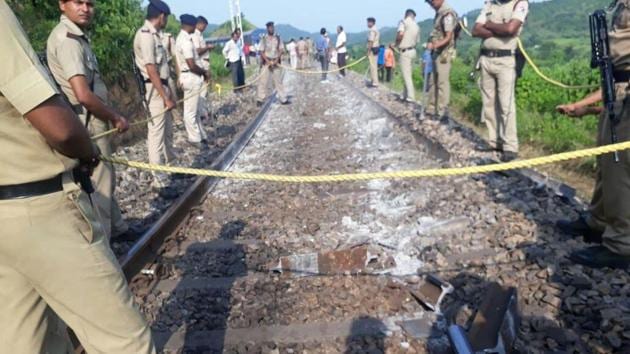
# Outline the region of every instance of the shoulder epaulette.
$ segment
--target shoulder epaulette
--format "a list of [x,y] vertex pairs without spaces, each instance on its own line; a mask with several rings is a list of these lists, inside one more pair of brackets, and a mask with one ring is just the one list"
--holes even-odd
[[141,32],[144,33],[150,33],[150,30],[148,29],[141,29]]
[[74,34],[69,32],[67,32],[66,37],[72,39],[77,40],[81,40],[83,37],[79,35]]

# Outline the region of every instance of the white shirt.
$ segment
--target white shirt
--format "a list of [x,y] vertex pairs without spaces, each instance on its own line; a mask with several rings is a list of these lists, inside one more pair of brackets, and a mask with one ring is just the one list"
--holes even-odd
[[[195,31],[192,35],[192,39],[195,50],[197,50],[201,48],[205,48],[206,45],[205,40],[202,33],[197,29],[195,29]],[[206,69],[206,71],[209,67],[209,62],[203,60],[203,57],[199,56],[200,57],[196,60],[196,64],[202,68]],[[207,57],[208,54],[207,53],[203,55]]]
[[295,42],[289,42],[286,47],[288,52],[293,56],[297,56],[297,46]]
[[181,71],[189,71],[190,69],[185,59],[193,59],[196,64],[199,60],[198,54],[194,46],[193,39],[193,35],[181,30],[176,40],[176,56],[177,62]]
[[346,42],[347,42],[347,37],[345,31],[343,31],[338,34],[336,42],[337,52],[337,53],[342,54],[347,52],[347,49],[345,45],[343,47],[339,48],[337,48]]
[[241,60],[241,55],[242,57],[241,51],[237,43],[236,43],[233,39],[226,43],[226,44],[223,49],[223,54],[226,59],[230,62],[233,63],[238,61]]

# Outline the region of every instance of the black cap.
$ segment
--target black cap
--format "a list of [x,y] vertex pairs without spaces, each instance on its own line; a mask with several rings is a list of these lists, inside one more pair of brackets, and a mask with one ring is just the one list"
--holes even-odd
[[171,12],[169,6],[164,2],[160,0],[149,0],[149,11],[153,10],[155,12],[163,13],[170,16]]
[[407,16],[414,15],[412,16],[416,17],[416,12],[412,9],[407,9],[406,12],[405,16]]
[[180,22],[184,25],[196,26],[197,22],[197,18],[195,16],[188,14],[184,14],[180,16]]
[[199,16],[198,18],[197,16],[197,22],[200,23],[208,24],[208,20],[203,16]]
[[273,21],[268,22],[266,23],[266,27],[270,27],[275,25]]

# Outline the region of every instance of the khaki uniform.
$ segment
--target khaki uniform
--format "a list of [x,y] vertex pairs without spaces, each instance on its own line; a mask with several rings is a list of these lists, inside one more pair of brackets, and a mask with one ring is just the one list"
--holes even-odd
[[375,24],[368,32],[368,59],[370,67],[371,81],[372,85],[376,86],[379,84],[377,58],[378,60],[378,50],[375,55],[373,51],[374,48],[378,49],[380,45],[380,33]]
[[298,67],[299,69],[303,69],[307,68],[308,57],[309,51],[306,41],[302,40],[301,40],[297,42],[297,52],[299,60]]
[[416,46],[418,45],[420,38],[420,29],[414,18],[410,16],[405,18],[400,24],[398,28],[398,32],[403,34],[403,36],[399,46],[401,52],[400,57],[400,63],[401,71],[405,85],[403,92],[403,99],[410,98],[408,99],[415,100],[415,89],[412,76],[413,70],[413,63],[417,56]]
[[[208,94],[208,85],[203,85],[200,92],[199,107],[199,117],[208,117],[210,111],[209,107]],[[196,28],[192,37],[195,50],[205,47],[206,43],[202,33]],[[207,71],[210,71],[209,53],[205,53],[203,57],[199,56],[196,62],[199,67]]]
[[[158,93],[151,82],[147,82],[149,79],[145,65],[152,64],[156,66],[161,79],[167,82],[170,76],[170,71],[168,63],[168,54],[163,44],[164,42],[163,36],[148,20],[137,32],[134,39],[134,52],[137,66],[145,79],[147,93],[146,98],[148,103],[151,116],[160,115],[148,123],[148,137],[147,141],[149,162],[153,164],[171,164],[175,158],[173,151],[173,125],[171,112],[163,113],[166,108],[163,99]],[[164,187],[167,183],[168,178],[166,174],[160,173],[153,173],[155,186]],[[167,83],[164,87],[168,95],[173,95]]]
[[[52,75],[70,101],[70,102],[85,125],[87,117],[87,109],[80,105],[69,82],[71,78],[80,75],[85,77],[95,93],[104,103],[108,104],[107,90],[99,71],[98,64],[87,37],[81,29],[66,17],[62,15],[59,23],[52,32],[47,41],[47,58]],[[114,165],[108,163],[102,163],[95,169],[92,179],[96,192],[93,196],[95,207],[101,219],[108,237],[117,236],[127,231],[128,227],[123,220],[119,206],[114,197],[116,181]],[[88,128],[92,135],[103,133],[112,128],[109,123],[91,116]],[[105,137],[95,141],[102,153],[107,156],[111,156],[114,151],[109,137]]]
[[[591,205],[591,216],[588,222],[591,227],[604,232],[603,237],[603,244],[614,253],[630,256],[630,151],[619,151],[620,163],[614,163],[614,154],[608,154],[598,157],[598,169],[596,186]],[[611,55],[615,71],[630,71],[630,10],[622,5],[613,16],[614,31],[609,32],[610,39]],[[617,112],[617,118],[619,122],[616,128],[619,142],[630,141],[630,101],[628,95],[629,84],[626,82],[616,84]],[[611,144],[611,124],[607,111],[600,116],[599,127],[598,146]],[[617,1],[629,7],[630,1]]]
[[2,353],[20,353],[67,352],[61,342],[47,342],[55,338],[52,332],[57,332],[58,316],[71,327],[89,353],[155,353],[150,329],[133,304],[133,298],[99,221],[87,198],[70,176],[77,161],[66,158],[52,149],[41,135],[23,116],[57,94],[54,84],[37,58],[17,20],[4,0],[0,2],[0,50],[5,56],[0,70],[0,130],[3,136],[0,142],[0,185],[5,186],[43,181],[62,175],[63,191],[35,197],[0,201],[0,222],[2,229],[0,240],[0,346]]
[[188,141],[192,143],[199,143],[203,140],[207,140],[207,135],[201,123],[200,114],[200,93],[205,83],[204,77],[192,72],[189,67],[185,59],[192,59],[196,64],[200,60],[193,42],[193,35],[181,30],[176,40],[176,59],[181,72],[179,79],[183,89],[186,100],[184,102],[184,122],[188,137]]
[[[453,40],[444,47],[433,51],[432,59],[433,61],[433,71],[429,79],[429,87],[427,111],[432,114],[442,116],[446,114],[450,100],[450,74],[452,62],[456,55],[455,48],[455,39],[453,34]],[[444,2],[436,14],[434,22],[434,27],[430,37],[430,41],[438,41],[444,39],[449,32],[454,32],[457,24],[457,15],[451,6]]]
[[[489,143],[492,147],[502,149],[507,152],[518,152],[519,148],[517,130],[515,93],[516,73],[515,69],[516,64],[514,55],[499,57],[491,57],[482,55],[480,59],[481,71],[481,79],[480,83],[483,106],[482,114],[489,131]],[[488,0],[475,22],[483,24],[488,21],[496,23],[506,23],[514,19],[524,23],[528,14],[529,6],[527,0],[514,0],[504,3],[500,3],[495,0]],[[519,33],[513,37],[492,37],[482,41],[482,50],[499,51],[516,51]]]
[[[278,98],[281,102],[285,102],[288,100],[283,87],[282,79],[282,70],[280,66],[272,68],[267,64],[264,64],[261,69],[260,78],[257,88],[257,98],[259,102],[263,102],[268,97],[268,92],[269,80],[272,79]],[[267,35],[260,40],[260,51],[270,60],[279,58],[283,52],[283,48],[282,41],[278,35],[271,36]]]

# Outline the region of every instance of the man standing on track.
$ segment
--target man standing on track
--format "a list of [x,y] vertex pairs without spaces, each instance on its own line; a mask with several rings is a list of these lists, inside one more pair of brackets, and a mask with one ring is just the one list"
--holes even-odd
[[[51,73],[84,125],[93,136],[110,130],[112,126],[123,132],[129,128],[128,120],[109,106],[107,89],[102,79],[97,60],[85,31],[91,24],[95,14],[94,4],[90,1],[82,2],[62,1],[60,5],[62,13],[60,22],[54,29],[47,40],[47,59]],[[116,180],[114,166],[110,163],[102,163],[95,169],[92,180],[97,192],[93,195],[94,205],[101,219],[108,238],[133,237],[128,233],[128,226],[123,220],[121,212],[114,195]],[[95,141],[101,153],[110,157],[114,151],[109,137],[104,137]]]
[[368,57],[371,77],[371,81],[368,85],[368,87],[375,88],[379,86],[378,72],[377,59],[379,51],[380,41],[380,33],[376,27],[376,22],[375,18],[371,17],[367,19],[368,32],[367,45],[367,52],[366,56]]
[[[192,35],[194,47],[198,54],[197,65],[204,70],[209,72],[210,68],[210,58],[209,53],[214,47],[214,46],[206,44],[204,33],[208,26],[208,22],[206,18],[200,15],[197,19],[196,27],[193,35]],[[203,85],[199,94],[200,97],[199,102],[199,117],[203,120],[208,118],[210,110],[208,99],[208,85]]]
[[291,66],[294,70],[298,68],[298,62],[297,45],[294,39],[292,38],[286,47],[290,55],[290,62]]
[[429,87],[427,112],[438,117],[446,116],[450,99],[450,74],[452,62],[456,55],[455,40],[455,31],[458,19],[457,14],[452,7],[443,0],[429,0],[427,1],[436,12],[433,29],[426,47],[432,51],[433,70],[429,80]]
[[197,63],[200,61],[198,52],[195,48],[193,39],[197,18],[188,14],[180,15],[181,30],[176,40],[176,56],[179,67],[181,71],[180,80],[184,93],[184,122],[188,137],[188,143],[198,149],[203,149],[207,143],[207,135],[199,117],[200,93],[205,83],[209,81],[210,77],[209,72],[200,67]]
[[298,62],[298,69],[306,69],[309,53],[308,46],[305,40],[301,37],[299,41],[297,43]]
[[267,97],[267,89],[269,85],[269,80],[272,80],[280,102],[285,105],[290,103],[283,88],[282,79],[282,72],[281,65],[283,50],[283,43],[279,35],[275,34],[275,27],[273,22],[266,23],[267,35],[262,38],[260,44],[260,51],[263,64],[260,75],[260,80],[257,89],[257,102],[260,107]]
[[519,148],[517,129],[515,92],[516,74],[516,61],[515,56],[518,38],[522,30],[529,11],[529,4],[527,0],[496,0],[487,2],[477,19],[472,33],[474,37],[482,38],[482,44],[480,61],[481,69],[481,78],[480,82],[483,106],[482,114],[489,131],[489,139],[490,151],[502,152],[501,161],[507,162],[517,159]]
[[339,75],[344,78],[346,74],[346,70],[345,68],[346,64],[347,48],[346,46],[347,42],[347,36],[344,30],[343,26],[339,25],[337,28],[337,32],[338,34],[336,42],[337,58],[337,64],[340,69]]
[[[54,331],[60,318],[72,329],[88,353],[118,353],[151,354],[156,352],[149,327],[133,304],[133,298],[87,193],[82,191],[75,177],[85,182],[98,163],[99,150],[92,142],[87,131],[70,106],[60,97],[53,81],[40,63],[17,19],[5,1],[0,1],[0,50],[3,54],[0,77],[0,167],[0,223],[3,227],[0,242],[0,350],[4,353],[71,353],[66,336]],[[60,1],[60,7],[77,6],[84,9],[93,8],[95,0]]]
[[226,60],[228,61],[230,70],[232,75],[232,82],[234,89],[234,93],[240,93],[244,89],[242,88],[245,84],[245,76],[243,66],[243,54],[238,44],[240,41],[240,31],[236,30],[232,34],[232,39],[226,43],[222,52]]
[[329,81],[327,80],[329,59],[329,46],[328,41],[326,37],[327,32],[325,28],[320,29],[320,38],[317,39],[316,46],[318,60],[320,61],[322,73],[321,83],[328,83]]
[[415,89],[412,76],[413,70],[413,63],[417,56],[417,52],[416,48],[420,38],[420,29],[416,21],[416,14],[414,10],[408,9],[405,14],[405,19],[399,24],[396,42],[397,45],[400,50],[400,65],[401,71],[405,85],[401,98],[403,101],[412,102],[415,100]]
[[[135,64],[139,69],[145,81],[146,89],[146,99],[148,103],[150,114],[153,118],[148,124],[148,136],[147,143],[149,162],[153,164],[171,164],[175,159],[173,148],[173,123],[171,110],[176,107],[174,95],[169,88],[170,71],[168,61],[168,55],[164,46],[163,30],[167,25],[170,8],[160,0],[151,0],[147,8],[147,17],[145,23],[136,33],[133,46],[135,58]],[[159,190],[160,196],[165,199],[173,199],[177,197],[176,193],[168,188],[169,178],[165,173],[153,173],[153,187]]]

